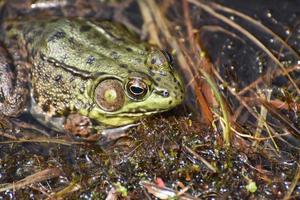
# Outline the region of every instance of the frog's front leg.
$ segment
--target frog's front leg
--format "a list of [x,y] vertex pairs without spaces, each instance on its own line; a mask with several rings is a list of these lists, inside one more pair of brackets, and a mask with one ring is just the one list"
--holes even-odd
[[[21,60],[20,54],[19,56],[17,52],[14,52],[14,55],[10,55],[6,49],[0,44],[0,113],[6,116],[15,117],[22,113],[27,105],[27,101],[29,96],[28,79],[28,70],[25,65]],[[16,60],[13,59],[16,58]]]
[[64,129],[70,133],[75,136],[85,137],[86,138],[93,134],[93,132],[96,132],[93,129],[91,120],[88,117],[80,115],[81,114],[69,114],[66,119],[64,125]]
[[106,128],[100,125],[94,125],[88,117],[80,115],[81,114],[69,114],[66,119],[64,126],[64,129],[71,133],[73,135],[83,137],[88,141],[96,141],[101,143],[102,144],[108,143],[108,142],[116,140],[122,137],[126,136],[126,131],[131,128],[136,126],[139,124],[131,124],[119,127],[110,128]]

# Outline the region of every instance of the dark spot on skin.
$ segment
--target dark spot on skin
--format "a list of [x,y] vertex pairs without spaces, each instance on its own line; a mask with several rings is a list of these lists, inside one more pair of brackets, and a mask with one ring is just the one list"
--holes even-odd
[[128,65],[126,64],[121,64],[119,66],[122,68],[126,68],[124,69],[128,68]]
[[34,31],[34,35],[40,35],[38,36],[42,35],[43,31],[44,30],[41,29]]
[[66,33],[65,32],[61,30],[62,31],[58,31],[54,34],[48,39],[49,42],[53,42],[60,39],[64,38],[66,35]]
[[50,103],[51,102],[47,101],[41,105],[41,107],[44,112],[48,112],[50,109]]
[[143,51],[138,53],[140,54],[138,55],[142,55],[142,56],[147,54]]
[[128,70],[128,73],[132,73],[132,70]]
[[[40,70],[35,73],[39,74],[37,75],[41,77],[42,76],[42,72]],[[40,68],[40,65],[39,66]]]
[[24,24],[20,23],[17,25],[17,29],[20,30],[22,30],[24,26],[22,25]]
[[151,64],[155,64],[156,62],[156,61],[153,57],[151,60]]
[[68,54],[66,52],[62,57],[60,61],[60,62],[64,63],[64,61],[68,58]]
[[75,79],[75,77],[72,77],[68,80],[71,82],[73,82]]
[[156,74],[151,70],[148,71],[150,76],[154,76]]
[[28,25],[30,26],[25,26],[24,33],[26,35],[32,32],[34,29],[32,24]]
[[52,23],[58,21],[60,19],[58,18],[54,18],[52,19],[51,19],[48,21]]
[[69,44],[75,44],[75,39],[72,37],[71,37],[67,40],[71,43]]
[[128,47],[125,49],[129,52],[132,52],[134,50]]
[[62,76],[63,75],[58,75],[54,77],[54,80],[57,82],[61,80]]
[[87,59],[86,63],[91,65],[92,64],[94,63],[95,59],[95,57],[91,55],[87,58]]
[[12,63],[6,63],[5,65],[4,63],[3,70],[5,70],[5,73],[9,73],[13,71],[15,71],[15,65]]
[[110,56],[114,59],[118,59],[120,57],[117,52],[113,51],[110,53]]
[[166,73],[162,71],[159,71],[160,76],[166,76]]
[[13,26],[10,24],[7,26],[6,27],[6,31],[10,31],[11,30]]
[[32,44],[33,40],[33,37],[31,36],[27,38],[27,43]]
[[180,99],[183,99],[183,96],[180,96]]
[[91,28],[92,27],[88,25],[84,25],[80,27],[80,32],[86,32],[90,30]]
[[45,55],[41,53],[40,56],[41,60],[45,61],[46,60],[46,56]]
[[171,99],[168,103],[170,106],[172,104],[172,100]]
[[80,93],[84,93],[85,88],[84,84],[81,84],[81,85],[79,89]]
[[43,78],[42,76],[43,81],[48,82],[49,82],[50,77],[49,76],[48,74],[44,74]]
[[10,39],[17,40],[18,36],[17,34],[14,34],[9,37],[12,38]]
[[161,78],[159,77],[156,78],[157,81],[161,81]]
[[35,48],[32,48],[31,51],[31,55],[33,58],[36,54],[36,52]]
[[138,63],[142,63],[142,60],[139,58],[138,58],[134,60]]
[[179,87],[175,86],[175,90],[179,89],[177,88]]
[[[110,47],[111,44],[109,40],[105,39],[106,40],[99,40],[97,44],[97,45],[101,46],[105,48],[109,47],[110,49],[111,45]],[[93,31],[92,33],[94,34],[88,34],[91,35],[90,39],[94,40],[94,38],[98,38],[99,37],[96,31],[95,34]]]
[[[20,81],[20,86],[21,84],[23,89],[25,85],[28,85],[28,81],[26,80],[22,80],[24,81]],[[23,97],[18,97],[21,98]],[[19,100],[18,98],[17,100]]]
[[5,96],[3,91],[1,91],[0,96],[0,101],[2,104],[5,100]]
[[41,28],[45,28],[46,23],[45,22],[41,22],[40,26]]

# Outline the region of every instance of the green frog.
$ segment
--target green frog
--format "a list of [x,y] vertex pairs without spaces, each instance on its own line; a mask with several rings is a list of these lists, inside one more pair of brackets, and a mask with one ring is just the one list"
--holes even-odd
[[136,34],[130,31],[123,25],[109,21],[92,21],[81,18],[67,18],[61,17],[52,19],[35,19],[7,20],[2,23],[0,53],[0,111],[4,116],[16,117],[26,110],[44,124],[56,130],[61,131],[69,130],[76,135],[88,135],[92,131],[85,131],[93,126],[104,127],[117,127],[131,124],[143,117],[169,110],[180,104],[184,98],[183,83],[179,75],[172,66],[172,60],[170,55],[156,47],[139,40]]

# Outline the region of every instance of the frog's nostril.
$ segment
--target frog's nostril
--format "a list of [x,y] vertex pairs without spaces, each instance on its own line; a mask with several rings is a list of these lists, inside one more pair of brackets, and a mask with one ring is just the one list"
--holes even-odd
[[169,92],[167,90],[163,90],[165,91],[162,91],[162,96],[165,97],[169,97]]
[[169,97],[170,96],[169,91],[165,90],[156,90],[155,93],[161,96],[165,97]]

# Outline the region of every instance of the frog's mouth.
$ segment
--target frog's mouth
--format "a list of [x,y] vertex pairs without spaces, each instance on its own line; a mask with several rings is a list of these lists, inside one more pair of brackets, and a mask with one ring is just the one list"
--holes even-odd
[[[149,110],[145,112],[146,111],[136,111],[128,112],[118,113],[117,116],[120,117],[136,117],[147,116],[159,113],[165,112],[169,110],[170,109],[161,109],[159,110],[150,110],[149,112]],[[116,116],[112,114],[111,116]]]
[[141,111],[137,112],[133,112],[113,113],[109,113],[111,114],[106,113],[100,120],[99,117],[101,116],[93,116],[94,118],[104,124],[106,124],[112,126],[121,126],[129,124],[131,124],[144,117],[147,116],[162,112],[167,111],[165,110],[152,110],[151,111],[143,112]]

